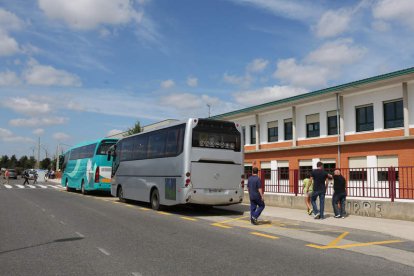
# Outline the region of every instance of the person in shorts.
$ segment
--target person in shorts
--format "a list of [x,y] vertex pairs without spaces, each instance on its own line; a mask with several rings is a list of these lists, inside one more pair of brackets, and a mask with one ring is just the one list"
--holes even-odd
[[310,178],[310,173],[307,173],[306,177],[303,181],[303,192],[305,199],[305,203],[307,207],[307,211],[308,215],[311,215],[312,213],[311,196],[312,196],[313,188],[313,183],[311,179]]

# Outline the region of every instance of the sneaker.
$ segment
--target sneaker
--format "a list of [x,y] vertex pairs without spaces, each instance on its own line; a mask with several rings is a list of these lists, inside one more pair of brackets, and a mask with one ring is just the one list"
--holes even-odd
[[314,210],[310,209],[308,211],[308,215],[312,215],[313,211]]
[[258,225],[257,218],[251,217],[251,224],[256,225]]
[[340,217],[343,219],[345,219],[345,216]]
[[337,218],[341,218],[343,216],[339,215],[336,215],[333,217]]
[[314,217],[314,219],[320,219],[320,213],[317,213]]

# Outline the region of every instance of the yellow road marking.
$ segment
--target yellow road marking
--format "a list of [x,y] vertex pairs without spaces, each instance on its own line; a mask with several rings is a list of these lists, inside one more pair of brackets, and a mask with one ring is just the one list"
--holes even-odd
[[360,243],[350,244],[339,246],[335,246],[332,248],[347,249],[345,248],[358,247],[374,245],[380,245],[384,244],[399,243],[404,241],[398,240],[388,240],[386,241],[380,241],[374,242]]
[[136,206],[133,205],[128,204],[125,206],[132,208]]
[[157,211],[157,213],[168,216],[172,215],[172,214],[162,211]]
[[236,218],[223,221],[217,222],[217,223],[221,224],[225,224],[229,222],[240,220],[245,219],[243,218],[247,218],[250,216],[242,216],[244,217],[240,217]]
[[269,235],[257,232],[250,232],[250,234],[258,236],[267,238],[272,239],[278,239],[280,238],[272,235]]
[[224,225],[218,223],[214,223],[210,225],[218,227],[220,228],[224,228],[227,229],[232,228],[232,227]]
[[152,209],[141,207],[140,210],[147,211],[151,210]]
[[344,249],[356,247],[361,247],[375,245],[379,245],[404,242],[401,240],[393,240],[379,241],[373,242],[357,243],[342,245],[337,245],[339,241],[343,239],[345,236],[349,234],[349,232],[344,232],[334,240],[327,245],[323,246],[322,245],[310,244],[306,245],[306,246],[314,248],[323,250],[328,249]]
[[337,237],[337,238],[330,242],[327,246],[334,246],[338,244],[339,242],[340,241],[350,233],[348,232],[343,232],[342,234]]
[[186,220],[193,221],[197,221],[197,219],[183,216],[181,218]]

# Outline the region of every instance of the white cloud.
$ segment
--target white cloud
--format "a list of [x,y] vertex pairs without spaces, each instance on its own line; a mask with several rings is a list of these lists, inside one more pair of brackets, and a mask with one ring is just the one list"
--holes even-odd
[[247,65],[246,70],[249,72],[255,73],[260,72],[266,69],[267,65],[268,65],[269,61],[264,59],[258,58],[259,59],[254,59],[252,62]]
[[50,18],[64,21],[69,26],[74,29],[89,30],[94,29],[102,25],[115,25],[126,24],[130,22],[135,22],[139,23],[142,19],[143,13],[134,9],[134,2],[129,0],[80,0],[76,1],[58,0],[39,0],[38,2],[41,10]]
[[37,136],[42,136],[45,132],[45,130],[41,128],[36,128],[38,129],[33,130],[33,134]]
[[191,87],[197,87],[198,85],[198,79],[194,77],[188,77],[187,80],[187,85]]
[[354,47],[352,39],[341,39],[325,43],[321,47],[310,53],[307,57],[308,61],[324,65],[337,67],[346,64],[351,64],[361,59],[367,51],[366,48],[355,46]]
[[314,88],[315,87],[326,86],[328,80],[332,73],[328,67],[324,67],[316,65],[307,65],[297,64],[295,59],[291,58],[290,59],[280,60],[277,64],[277,69],[273,76],[279,79],[283,82],[298,87]]
[[56,69],[52,66],[39,64],[36,60],[32,59],[28,62],[28,65],[23,73],[23,77],[27,83],[31,85],[54,86],[81,86],[80,78],[76,75],[70,73],[63,70]]
[[375,20],[377,21],[372,22],[372,25],[371,23],[373,29],[380,32],[386,32],[390,30],[391,28],[390,24],[384,21],[380,20]]
[[244,76],[231,75],[226,73],[224,73],[223,77],[223,81],[226,83],[240,86],[241,87],[248,87],[254,81],[252,77],[248,74],[247,74]]
[[56,132],[58,133],[54,133],[52,137],[56,140],[61,141],[67,140],[71,138],[70,137],[68,134],[61,132]]
[[10,98],[2,102],[4,106],[9,108],[18,113],[35,116],[38,115],[43,115],[48,113],[52,110],[51,109],[48,103],[44,103],[36,101],[33,101],[26,98]]
[[160,85],[161,87],[165,89],[172,88],[174,85],[175,87],[175,82],[173,80],[169,79],[168,80],[162,81]]
[[251,106],[268,102],[290,97],[301,94],[302,94],[308,91],[302,88],[298,88],[287,86],[279,86],[275,85],[270,87],[264,87],[256,90],[248,91],[243,91],[234,93],[233,96],[237,103],[246,106]]
[[111,136],[119,134],[125,132],[124,130],[114,129],[113,129],[109,131],[108,132],[106,135],[107,136]]
[[0,72],[0,87],[3,86],[15,86],[20,84],[21,83],[20,80],[17,75],[13,72],[9,71],[4,71],[6,72]]
[[17,30],[21,29],[24,24],[23,23],[16,15],[12,13],[1,8],[0,9],[0,29],[7,30]]
[[8,34],[0,30],[0,56],[9,56],[18,53],[20,50],[19,46],[16,40],[8,35]]
[[48,117],[44,118],[23,118],[13,119],[9,121],[9,124],[16,127],[37,127],[41,126],[60,125],[65,123],[69,120],[68,119],[63,117]]
[[315,31],[317,36],[326,38],[327,37],[333,37],[338,35],[346,31],[349,27],[352,15],[351,10],[344,9],[340,9],[335,11],[331,10],[324,13],[315,27]]
[[232,0],[233,2],[241,4],[245,4],[253,6],[264,10],[277,15],[278,16],[282,16],[286,18],[298,20],[303,21],[307,20],[311,18],[315,18],[320,13],[321,9],[314,1],[300,0],[296,1],[286,0]]
[[373,9],[373,14],[374,18],[381,20],[388,21],[394,21],[399,22],[413,29],[414,29],[414,16],[413,18],[414,10],[414,5],[412,0],[383,0],[377,1]]
[[18,136],[14,134],[10,130],[2,128],[0,128],[0,141],[5,142],[12,142],[16,143],[29,142],[33,142],[33,139],[26,137]]

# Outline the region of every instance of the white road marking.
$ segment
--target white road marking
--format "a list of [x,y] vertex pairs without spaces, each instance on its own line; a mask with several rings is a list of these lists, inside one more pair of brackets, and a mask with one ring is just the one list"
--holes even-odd
[[84,238],[85,236],[79,232],[75,232],[79,237]]
[[46,186],[37,184],[37,186],[38,186],[45,189],[48,188]]
[[26,188],[22,185],[16,184],[17,187],[21,189],[22,189]]
[[28,187],[33,188],[37,188],[33,185],[31,185],[27,184]]
[[53,185],[46,185],[52,188],[59,189],[57,186]]
[[4,186],[9,189],[13,188],[11,187],[13,186],[5,184]]
[[66,223],[62,221],[59,222],[63,225],[66,225]]
[[102,248],[98,248],[100,247],[96,248],[102,253],[107,256],[110,256],[110,253],[104,249]]

